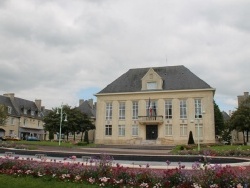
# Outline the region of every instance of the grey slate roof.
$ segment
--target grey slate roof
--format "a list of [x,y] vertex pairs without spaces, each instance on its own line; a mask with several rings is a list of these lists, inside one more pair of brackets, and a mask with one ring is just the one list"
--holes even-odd
[[[37,112],[39,111],[35,103],[35,102],[19,98],[15,97],[13,98],[15,99],[11,100],[10,97],[0,95],[0,104],[4,104],[3,105],[12,107],[11,115],[14,116],[27,116],[39,118],[41,117],[38,117]],[[36,112],[35,116],[31,116],[30,111],[31,110]],[[29,114],[24,114],[23,111],[23,109],[27,109],[28,113]]]
[[[209,85],[201,79],[194,74],[188,69],[185,66],[182,65],[178,66],[155,67],[151,67],[163,80],[163,90],[176,90],[197,89],[211,89],[211,86]],[[111,83],[98,93],[97,94],[109,93],[130,92],[137,92],[141,91],[142,85],[141,80],[149,70],[151,68],[139,68],[137,69],[131,69]],[[149,92],[152,91],[151,89]]]
[[230,118],[230,116],[224,111],[222,111],[222,114],[224,121],[228,121]]
[[12,108],[12,110],[11,115],[14,116],[19,116],[19,114],[12,103],[9,97],[1,96],[0,94],[0,104],[5,106],[8,107],[8,106]]
[[96,110],[95,106],[92,107],[86,99],[81,105],[78,106],[80,107],[77,107],[80,111],[84,113],[90,117],[95,117],[96,115]]

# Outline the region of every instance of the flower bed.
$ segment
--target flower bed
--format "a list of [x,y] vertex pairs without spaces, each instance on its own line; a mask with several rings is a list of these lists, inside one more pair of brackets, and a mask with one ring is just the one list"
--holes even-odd
[[39,161],[32,158],[21,159],[18,157],[4,157],[0,159],[0,173],[16,176],[31,176],[39,178],[54,179],[61,181],[70,181],[78,183],[85,182],[98,185],[101,187],[125,187],[158,188],[162,187],[177,188],[227,188],[232,187],[239,188],[246,188],[250,187],[250,174],[246,167],[234,167],[217,165],[213,166],[208,164],[194,163],[191,170],[185,169],[185,166],[180,163],[178,167],[170,169],[170,161],[166,162],[166,169],[152,169],[148,163],[144,168],[123,167],[119,163],[114,166],[112,157],[103,154],[86,162],[77,162],[75,156],[70,157],[71,161],[63,160],[59,162],[42,158]]

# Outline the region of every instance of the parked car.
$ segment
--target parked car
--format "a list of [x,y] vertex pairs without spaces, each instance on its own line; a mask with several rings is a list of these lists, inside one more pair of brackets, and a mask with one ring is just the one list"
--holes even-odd
[[32,136],[28,136],[27,139],[27,141],[39,141],[41,140],[36,137]]
[[1,139],[1,140],[6,141],[20,141],[20,138],[16,137],[8,136],[3,136]]

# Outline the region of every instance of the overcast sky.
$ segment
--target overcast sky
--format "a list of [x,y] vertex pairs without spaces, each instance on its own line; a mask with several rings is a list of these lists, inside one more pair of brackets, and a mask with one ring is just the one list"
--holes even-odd
[[228,111],[237,108],[237,96],[249,91],[250,85],[250,0],[132,0],[0,0],[0,94],[12,92],[18,97],[30,100],[41,99],[43,105],[47,108],[57,107],[62,103],[77,107],[79,99],[96,99],[93,95],[131,68],[183,65],[202,79],[215,89],[215,100],[221,110]]

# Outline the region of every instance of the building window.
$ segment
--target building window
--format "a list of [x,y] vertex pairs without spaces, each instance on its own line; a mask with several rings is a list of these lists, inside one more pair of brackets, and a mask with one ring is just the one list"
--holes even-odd
[[35,113],[32,109],[31,111],[31,115],[34,116]]
[[27,109],[23,109],[24,114],[27,114]]
[[199,138],[202,137],[203,137],[203,125],[201,124],[195,124],[195,135],[197,139],[199,134]]
[[108,102],[110,103],[106,103],[106,120],[111,120],[112,118],[112,103]]
[[10,136],[14,136],[14,130],[9,130],[9,134]]
[[195,118],[197,119],[198,118],[202,118],[202,110],[201,99],[195,99]]
[[37,112],[38,117],[41,117],[41,113],[39,112]]
[[152,90],[157,89],[157,83],[155,82],[148,82],[147,84],[147,88],[148,90]]
[[182,99],[184,100],[180,100],[180,118],[182,119],[186,119],[187,117],[187,105],[186,100]]
[[120,120],[124,120],[125,118],[125,102],[120,102],[119,105],[119,118]]
[[133,101],[132,112],[133,112],[132,117],[132,119],[135,119],[133,120],[138,119],[138,102],[137,101]]
[[132,125],[132,136],[138,136],[139,134],[139,129],[138,125]]
[[125,136],[125,125],[118,125],[118,135],[121,136]]
[[148,102],[147,100],[146,107],[146,112],[147,116],[157,116],[157,101],[151,101],[150,98]]
[[187,136],[187,124],[181,124],[180,127],[180,136]]
[[172,124],[166,124],[165,127],[165,135],[168,136],[172,136],[173,135]]
[[24,119],[23,123],[24,127],[25,125],[26,127],[27,119]]
[[40,121],[38,121],[38,128],[40,125]]
[[168,119],[172,119],[172,100],[166,100],[165,103],[165,118]]
[[11,114],[12,110],[12,107],[8,106],[8,114]]
[[14,119],[16,118],[11,118],[10,121],[11,121],[11,125],[14,125]]
[[111,136],[112,134],[112,125],[105,125],[105,135],[107,136]]

